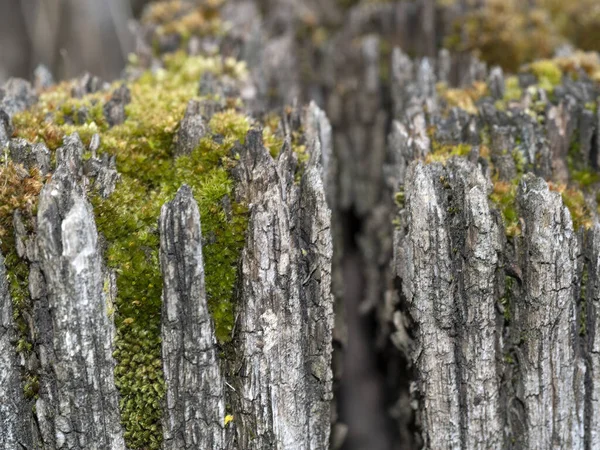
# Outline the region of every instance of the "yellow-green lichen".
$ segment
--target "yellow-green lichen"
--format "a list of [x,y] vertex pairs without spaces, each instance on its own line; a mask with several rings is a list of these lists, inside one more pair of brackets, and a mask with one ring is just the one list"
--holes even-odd
[[540,60],[532,63],[527,66],[526,69],[536,76],[540,87],[547,91],[552,92],[556,86],[560,84],[562,80],[562,72],[559,66],[553,60]]
[[466,88],[448,88],[445,83],[438,83],[436,87],[438,95],[446,102],[449,107],[458,107],[471,114],[475,115],[477,112],[476,102],[481,98],[488,94],[488,88],[485,82],[476,81],[470,86]]
[[436,141],[432,141],[431,148],[431,152],[425,156],[425,162],[428,164],[434,162],[438,162],[445,163],[450,157],[455,156],[467,156],[471,150],[471,145],[462,143],[456,145],[446,144],[442,144]]

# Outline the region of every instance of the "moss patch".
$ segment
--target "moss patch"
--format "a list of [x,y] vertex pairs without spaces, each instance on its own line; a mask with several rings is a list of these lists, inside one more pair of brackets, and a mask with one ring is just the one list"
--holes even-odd
[[471,114],[475,115],[477,112],[476,102],[480,99],[488,94],[488,88],[486,82],[476,81],[469,87],[460,89],[458,88],[449,88],[443,83],[438,83],[436,87],[438,95],[446,102],[449,107],[458,107]]
[[[114,155],[122,178],[113,194],[107,200],[94,193],[90,195],[98,228],[106,241],[106,264],[116,271],[118,292],[113,315],[117,328],[115,377],[121,396],[121,410],[127,446],[133,449],[157,449],[161,447],[162,433],[160,422],[164,384],[161,359],[160,324],[162,281],[158,257],[159,245],[158,222],[161,206],[173,198],[183,182],[191,186],[200,209],[202,224],[207,298],[219,342],[226,343],[231,339],[234,317],[233,289],[235,285],[239,255],[243,247],[247,222],[247,208],[233,199],[234,183],[229,171],[236,161],[229,156],[235,141],[243,141],[252,123],[245,115],[232,108],[214,115],[208,125],[210,131],[191,154],[173,159],[172,142],[189,100],[196,97],[200,75],[207,71],[237,79],[246,75],[244,66],[234,61],[203,57],[189,58],[180,52],[165,57],[165,69],[145,73],[128,86],[131,92],[131,103],[126,106],[126,121],[110,129],[103,118],[102,109],[117,84],[108,91],[92,94],[80,99],[70,98],[71,84],[65,83],[43,94],[37,105],[14,117],[15,135],[34,141],[45,141],[51,150],[57,149],[66,133],[78,132],[86,144],[95,132],[101,132],[101,146],[98,152]],[[26,289],[26,268],[11,267],[13,243],[7,241],[7,258],[11,276],[17,278],[14,298],[19,302],[22,297],[16,287]],[[27,199],[18,200],[19,205],[14,205],[7,198],[0,212],[0,220],[10,225],[8,215],[2,216],[2,211],[12,211]],[[28,192],[20,187],[10,186],[9,192]],[[85,120],[79,120],[77,113],[86,110]],[[38,180],[35,196],[42,186]],[[33,383],[28,383],[28,391],[32,391]],[[5,235],[13,236],[8,227]]]
[[573,227],[578,230],[581,226],[588,230],[593,224],[592,212],[588,206],[583,191],[575,186],[568,186],[565,184],[556,184],[548,181],[549,189],[560,193],[565,206],[569,209],[573,223]]
[[527,66],[526,69],[536,76],[540,87],[547,91],[552,92],[556,86],[560,84],[562,80],[562,72],[559,66],[553,60],[540,60],[532,63]]
[[[37,200],[45,179],[38,171],[34,169],[28,172],[19,164],[15,164],[11,161],[5,161],[0,166],[0,248],[4,257],[4,261],[9,290],[13,305],[13,318],[17,327],[18,335],[17,352],[23,353],[26,359],[32,351],[33,347],[28,331],[28,327],[25,317],[32,314],[32,306],[28,288],[29,278],[29,268],[27,263],[19,257],[16,250],[15,233],[13,222],[13,216],[15,209],[20,211],[25,227],[30,229],[37,209]],[[35,373],[26,369],[24,373],[25,382],[24,391],[26,398],[31,399],[37,395],[37,378]]]
[[510,76],[505,79],[505,87],[504,96],[503,100],[508,101],[514,101],[519,100],[522,96],[522,90],[519,83],[518,77],[514,76]]
[[465,16],[459,17],[454,25],[454,29],[445,40],[445,45],[452,50],[472,52],[490,65],[498,65],[514,73],[521,65],[538,57],[548,57],[552,55],[554,49],[563,39],[558,33],[549,13],[545,9],[538,7],[532,7],[519,0],[488,0],[479,8],[473,8]]
[[471,146],[467,144],[459,144],[455,145],[447,144],[442,144],[436,141],[432,141],[431,152],[426,156],[425,161],[428,164],[434,162],[438,162],[445,163],[450,157],[455,156],[467,156],[471,150]]
[[108,131],[101,149],[117,156],[117,166],[124,177],[114,194],[104,201],[98,195],[93,199],[99,231],[108,239],[107,264],[118,271],[118,293],[115,316],[118,330],[116,375],[122,398],[122,411],[128,446],[135,448],[159,448],[161,439],[160,424],[161,411],[160,400],[164,392],[160,355],[160,317],[162,282],[158,259],[159,238],[157,224],[161,206],[172,198],[183,182],[191,186],[199,206],[202,220],[207,295],[209,307],[214,319],[217,338],[222,342],[229,341],[234,319],[233,290],[236,278],[237,261],[243,245],[247,218],[245,206],[232,201],[233,182],[228,170],[235,162],[228,157],[229,151],[236,141],[243,141],[250,124],[245,116],[232,110],[216,114],[209,123],[210,130],[221,137],[216,140],[207,136],[190,155],[172,160],[171,144],[177,125],[182,118],[187,100],[195,89],[197,75],[175,82],[180,73],[175,71],[156,76],[148,75],[132,86],[132,102],[127,109],[129,119],[122,125]]
[[510,237],[515,237],[521,234],[519,219],[516,202],[516,196],[519,179],[517,177],[513,182],[495,181],[493,186],[493,190],[490,196],[490,200],[500,209],[505,227],[506,235]]
[[224,31],[224,25],[217,9],[224,2],[221,0],[207,0],[196,5],[190,2],[175,0],[151,3],[144,13],[142,19],[143,23],[155,25],[154,35],[152,39],[152,44],[156,54],[160,54],[163,49],[160,41],[164,40],[168,42],[167,48],[171,49],[173,41],[178,49],[184,48],[187,43],[192,36],[216,36]]

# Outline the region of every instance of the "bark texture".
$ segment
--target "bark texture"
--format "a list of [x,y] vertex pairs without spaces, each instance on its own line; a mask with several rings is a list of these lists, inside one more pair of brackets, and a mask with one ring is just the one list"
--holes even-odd
[[585,365],[579,348],[577,310],[573,288],[578,282],[577,265],[576,260],[580,252],[568,210],[564,207],[558,194],[549,191],[545,181],[530,176],[523,179],[520,186],[518,200],[523,212],[525,246],[524,277],[524,301],[515,312],[518,318],[522,317],[523,331],[526,335],[523,351],[523,392],[527,413],[528,447],[565,448],[584,448],[584,385]]
[[[294,449],[592,449],[600,446],[599,309],[600,229],[598,224],[600,60],[562,49],[562,58],[534,63],[512,77],[470,55],[437,49],[466,2],[367,2],[250,0],[237,2],[169,3],[148,10],[137,34],[137,64],[126,71],[127,80],[117,89],[87,74],[50,99],[21,80],[10,80],[0,94],[0,146],[7,149],[1,170],[19,187],[32,178],[45,187],[0,215],[10,232],[4,251],[11,280],[26,278],[28,297],[0,278],[0,397],[15,401],[0,404],[0,443],[38,448],[124,448],[128,438],[139,448]],[[161,336],[114,354],[128,362],[115,370],[112,345],[121,332],[132,340],[152,334],[151,326],[127,335],[136,321],[129,304],[118,306],[119,292],[135,292],[127,300],[146,311]],[[120,211],[117,233],[98,234],[94,214],[114,214],[120,208],[131,208],[131,218]],[[210,277],[224,268],[237,270],[230,299],[227,285],[211,295]],[[47,109],[28,119],[40,121],[40,129],[28,130],[19,112],[40,102]],[[232,263],[233,244],[211,261],[210,256],[223,234],[241,244]],[[156,346],[151,375],[140,360],[152,354],[131,355],[131,349]],[[138,383],[125,395],[123,370],[131,378],[153,377],[156,383]],[[225,339],[219,333],[224,306],[235,311]],[[137,414],[141,410],[157,413],[148,426]],[[244,232],[233,226],[240,217],[248,220]],[[275,107],[282,115],[277,122],[267,113]],[[145,296],[155,290],[156,310]],[[7,288],[16,293],[12,312]],[[183,59],[178,49],[201,58]],[[151,92],[158,85],[173,92]]]
[[30,448],[32,442],[29,406],[24,397],[20,379],[20,369],[14,347],[17,340],[17,335],[13,327],[13,312],[12,303],[8,289],[7,277],[4,266],[4,258],[0,254],[0,429],[0,445],[4,448]]
[[47,316],[39,319],[49,322],[40,326],[52,329],[49,347],[40,347],[40,360],[44,375],[41,380],[43,393],[36,404],[44,446],[58,448],[125,449],[118,408],[118,397],[113,375],[115,364],[112,354],[115,330],[108,311],[106,295],[103,291],[103,275],[101,255],[98,246],[98,236],[91,207],[77,179],[80,170],[82,145],[72,141],[66,143],[58,166],[51,180],[42,190],[39,201],[37,240],[41,273],[45,284],[46,295],[37,300],[47,305]]
[[322,178],[320,141],[314,140],[311,158],[298,186],[293,181],[296,160],[288,142],[275,162],[264,147],[259,132],[250,132],[245,146],[239,149],[240,161],[237,171],[240,181],[239,194],[249,199],[251,206],[246,245],[241,256],[240,312],[236,339],[241,349],[235,398],[241,413],[241,423],[238,429],[238,447],[251,449],[278,448],[318,449],[327,444],[329,437],[328,410],[332,397],[330,361],[333,319],[331,290],[331,267],[332,247],[330,231],[330,211],[326,203],[324,183]]
[[188,186],[182,186],[174,200],[162,207],[160,222],[161,244],[161,269],[163,273],[162,338],[163,368],[167,390],[165,397],[165,414],[163,419],[164,449],[190,449],[203,448],[222,449],[226,448],[223,424],[225,414],[224,385],[220,370],[212,321],[207,306],[205,288],[201,225],[198,207]]
[[[190,188],[182,185],[174,199],[163,206],[156,231],[160,238],[159,253],[162,287],[161,348],[165,393],[162,403],[162,448],[257,448],[325,449],[329,442],[332,393],[331,361],[333,320],[331,211],[326,200],[334,171],[331,152],[331,128],[324,113],[313,104],[307,110],[293,109],[280,132],[285,145],[275,160],[263,144],[261,129],[252,129],[226,161],[235,178],[234,200],[247,204],[250,210],[234,297],[237,308],[231,343],[217,344],[205,286],[203,245],[216,237],[202,234],[199,208]],[[31,219],[18,209],[14,214],[15,252],[27,269],[31,307],[20,307],[29,328],[25,333],[33,348],[18,360],[14,347],[15,336],[8,296],[3,296],[3,345],[7,346],[6,380],[1,393],[17,393],[15,407],[1,416],[9,431],[2,439],[31,442],[31,448],[123,448],[131,430],[122,429],[121,418],[129,400],[121,398],[113,356],[116,336],[113,318],[118,311],[118,272],[106,266],[111,255],[106,236],[98,235],[90,195],[95,205],[112,197],[122,180],[116,155],[100,154],[102,134],[92,134],[86,147],[76,133],[64,137],[62,146],[53,151],[56,166],[47,147],[18,138],[8,141],[10,161],[23,167],[17,177],[40,173],[49,177],[39,194],[37,216]],[[212,146],[224,140],[215,132],[205,138],[211,117],[224,108],[220,101],[192,101],[172,140],[175,158],[186,158],[209,138]],[[124,106],[130,99],[128,87],[121,86],[101,110],[110,127],[127,120]],[[27,371],[35,385],[33,400],[24,400],[20,372]],[[88,76],[76,83],[85,89],[70,94],[83,97],[105,87],[90,85]],[[232,199],[227,196],[217,199],[225,215],[232,215]],[[231,82],[215,79],[211,83],[216,90]],[[131,325],[134,319],[120,318],[123,323]],[[15,408],[27,413],[20,419]]]
[[[420,405],[424,441],[427,448],[501,448],[502,427],[499,385],[497,374],[498,340],[494,294],[494,279],[501,243],[497,219],[488,206],[489,183],[473,164],[457,160],[450,167],[413,165],[407,175],[406,186],[410,186],[406,199],[406,234],[398,236],[396,263],[411,317],[418,325],[413,353],[422,381],[421,390],[427,393]],[[450,204],[460,212],[449,212]],[[449,202],[448,189],[454,198]]]
[[587,396],[585,400],[584,421],[585,427],[590,430],[589,445],[592,448],[600,444],[600,432],[598,426],[600,422],[597,415],[592,413],[599,407],[598,394],[600,391],[600,382],[597,381],[600,368],[600,359],[598,356],[600,334],[599,334],[597,313],[600,311],[598,303],[598,269],[599,255],[598,251],[600,226],[595,225],[593,229],[589,234],[585,242],[584,250],[588,267],[587,278],[589,283],[589,287],[584,294],[587,316],[585,320],[586,327],[589,332],[589,336],[585,347],[589,352],[586,368],[586,377],[585,379],[586,389],[591,395]]
[[[592,97],[595,89],[585,79],[575,82],[570,80],[556,90],[558,104],[536,114],[548,118],[543,125],[522,112],[530,100],[526,94],[508,113],[482,98],[475,114],[448,108],[443,97],[425,88],[407,89],[435,76],[426,76],[428,62],[421,62],[421,67],[396,78],[405,80],[396,92],[405,115],[393,123],[389,141],[388,182],[398,191],[399,217],[395,234],[395,269],[401,289],[398,308],[407,318],[395,321],[399,338],[405,335],[402,329],[407,324],[412,341],[409,352],[416,371],[414,398],[424,448],[589,448],[594,438],[589,416],[597,382],[590,371],[593,354],[589,323],[596,311],[584,304],[593,267],[593,246],[583,252],[582,243],[594,243],[595,206],[588,219],[573,207],[573,195],[578,195],[585,211],[593,191],[578,191],[573,165],[593,167],[595,124],[579,103]],[[465,145],[465,156],[451,156],[457,144]],[[497,69],[490,75],[490,90],[502,75]],[[575,161],[573,148],[583,153]],[[396,345],[402,347],[403,339],[395,339]],[[530,89],[531,95],[545,95]],[[447,151],[441,162],[434,162]]]

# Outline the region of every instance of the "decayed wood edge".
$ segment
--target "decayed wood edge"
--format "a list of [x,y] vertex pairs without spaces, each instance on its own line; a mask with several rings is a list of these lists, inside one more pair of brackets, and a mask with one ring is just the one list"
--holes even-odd
[[163,297],[161,326],[163,369],[166,387],[163,421],[164,449],[187,449],[208,448],[217,450],[226,448],[223,422],[225,417],[225,399],[223,390],[224,384],[218,360],[214,330],[206,299],[200,213],[190,188],[184,184],[179,190],[174,200],[162,206],[160,221],[160,260],[163,277]]
[[523,274],[524,298],[516,306],[515,315],[525,336],[521,365],[523,376],[523,397],[527,413],[527,445],[531,447],[541,445],[545,447],[584,448],[584,398],[590,394],[584,389],[585,366],[579,346],[579,333],[577,307],[574,289],[580,281],[577,272],[577,261],[580,251],[568,209],[564,206],[558,193],[549,191],[546,181],[531,175],[525,175],[519,187],[518,201],[524,218],[524,249]]
[[81,169],[83,147],[78,139],[65,139],[63,150],[57,154],[58,166],[51,179],[43,188],[40,195],[37,222],[37,243],[40,267],[46,286],[46,299],[37,299],[48,306],[40,332],[51,333],[48,348],[40,348],[41,366],[46,376],[41,379],[40,397],[37,402],[37,415],[45,446],[60,448],[94,448],[125,449],[119,413],[118,394],[114,381],[115,362],[112,355],[115,331],[103,290],[102,258],[98,246],[98,236],[91,205],[87,200],[78,179]]
[[[113,377],[114,361],[112,357],[114,329],[107,306],[114,299],[116,286],[109,273],[104,274],[91,207],[85,196],[84,185],[89,185],[88,175],[94,177],[102,196],[109,196],[119,178],[112,161],[99,161],[94,167],[82,163],[83,145],[77,135],[71,135],[57,151],[58,167],[40,194],[36,236],[19,236],[28,250],[23,254],[30,266],[30,289],[33,302],[37,339],[35,352],[40,355],[39,381],[40,387],[35,414],[38,428],[36,448],[48,447],[124,448],[116,390]],[[296,308],[294,330],[281,336],[277,327],[271,329],[272,346],[290,336],[294,342],[287,355],[296,361],[298,391],[288,385],[287,365],[276,359],[263,361],[265,377],[261,382],[271,391],[271,371],[280,370],[284,400],[277,411],[277,398],[265,398],[264,416],[252,417],[252,425],[264,422],[271,426],[265,432],[276,446],[286,446],[305,436],[307,448],[326,449],[329,438],[329,414],[331,399],[331,337],[333,322],[331,287],[331,214],[325,198],[326,174],[322,166],[321,141],[327,140],[328,126],[323,113],[313,106],[310,118],[313,129],[308,150],[310,157],[299,184],[294,181],[297,162],[289,142],[276,163],[260,143],[264,166],[257,169],[274,171],[268,179],[261,181],[261,174],[252,173],[244,196],[256,203],[259,188],[279,192],[280,209],[286,216],[289,239],[284,240],[294,257],[290,274],[283,274],[279,322],[288,324],[287,307]],[[196,380],[185,380],[173,375],[178,364],[191,363],[193,356],[185,357],[174,350],[180,343],[187,349],[200,344],[193,339],[200,327],[207,343],[216,341],[205,303],[198,315],[205,323],[191,325],[175,341],[168,336],[177,333],[170,323],[163,322],[163,349],[167,390],[165,426],[165,445],[181,448],[207,444],[212,448],[225,448],[223,424],[225,402],[215,347],[205,353],[208,359],[203,367],[215,376],[208,376],[205,370],[196,370]],[[204,303],[202,273],[192,272],[189,287],[181,275],[202,269],[193,261],[179,260],[170,247],[179,248],[181,258],[194,248],[194,232],[184,226],[198,226],[196,238],[200,239],[200,223],[176,225],[173,216],[182,212],[186,189],[182,188],[175,201],[164,208],[161,225],[162,264],[164,276],[165,317],[179,295]],[[252,439],[255,448],[262,448],[261,440],[255,440],[256,428],[244,425],[243,414],[236,414],[236,428],[241,439]],[[181,389],[194,393],[185,405],[176,402]],[[89,396],[81,395],[79,382],[92,382]],[[288,402],[298,392],[305,393],[296,403]],[[102,283],[107,278],[111,289],[103,293]],[[199,384],[211,389],[198,396]],[[262,323],[252,324],[253,330],[264,331]],[[97,403],[98,395],[106,400],[102,406]],[[181,247],[178,240],[185,240],[190,245]],[[183,432],[177,428],[182,424],[187,428]],[[54,411],[59,400],[62,408]],[[191,373],[184,367],[179,373]]]
[[294,183],[294,172],[297,162],[290,145],[286,144],[275,162],[263,145],[260,132],[250,130],[245,145],[237,150],[240,156],[239,163],[235,170],[238,178],[238,194],[246,198],[251,205],[246,244],[242,252],[235,343],[240,349],[236,366],[240,368],[232,384],[236,390],[232,397],[238,416],[237,425],[237,448],[259,449],[266,448],[296,448],[319,449],[327,447],[329,438],[329,411],[331,398],[331,335],[333,324],[333,300],[330,289],[331,277],[331,258],[330,211],[326,202],[321,170],[321,154],[316,145],[299,185]]
[[25,400],[20,378],[20,369],[15,348],[17,337],[13,324],[13,315],[12,300],[9,293],[7,276],[4,265],[4,258],[0,253],[0,431],[0,447],[5,448],[31,448],[32,443],[31,426],[31,404]]
[[587,365],[585,385],[588,394],[585,400],[584,421],[586,430],[589,430],[589,448],[597,448],[600,444],[600,416],[596,413],[600,407],[600,320],[599,316],[600,308],[600,224],[595,224],[586,237],[584,252],[586,256],[587,272],[587,285],[585,294],[585,326],[588,333],[587,346]]
[[[437,165],[426,166],[421,163],[411,164],[407,174],[406,211],[403,220],[406,231],[397,235],[396,265],[411,317],[418,325],[415,336],[414,362],[419,372],[419,389],[423,394],[420,419],[426,448],[501,448],[503,422],[500,413],[499,382],[497,375],[498,337],[496,333],[495,276],[501,244],[498,224],[488,205],[489,182],[476,167],[465,161],[454,161],[448,168]],[[449,214],[448,189],[452,194],[452,207],[461,212],[453,221]],[[449,180],[451,187],[443,187],[441,180]]]
[[[417,324],[413,352],[414,362],[418,370],[418,387],[423,396],[419,405],[425,448],[512,448],[507,433],[515,432],[520,448],[584,447],[584,405],[597,381],[590,378],[588,388],[584,387],[586,368],[577,337],[579,320],[574,289],[579,281],[576,263],[579,253],[577,237],[573,230],[569,213],[558,194],[551,192],[543,179],[526,175],[521,182],[518,200],[523,214],[524,228],[522,297],[515,303],[515,326],[524,343],[519,356],[520,374],[516,382],[517,398],[508,399],[502,394],[500,383],[505,362],[501,330],[498,326],[496,275],[503,238],[487,198],[489,187],[488,182],[478,168],[465,161],[453,160],[446,166],[415,163],[409,168],[406,183],[405,231],[397,232],[396,263],[411,317]],[[514,401],[523,402],[525,414],[520,435],[514,430],[502,430]],[[587,320],[593,322],[593,309],[589,307]]]

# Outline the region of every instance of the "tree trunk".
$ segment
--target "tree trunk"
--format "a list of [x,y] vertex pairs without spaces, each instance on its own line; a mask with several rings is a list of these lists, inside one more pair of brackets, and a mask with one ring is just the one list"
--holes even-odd
[[[0,192],[0,440],[4,448],[51,449],[358,449],[527,449],[600,447],[598,328],[600,225],[598,221],[599,85],[592,79],[600,69],[578,54],[524,68],[516,78],[469,55],[436,50],[462,8],[424,1],[342,7],[340,2],[241,1],[195,7],[189,2],[163,3],[150,8],[138,30],[136,55],[122,80],[112,86],[90,75],[37,92],[24,80],[9,80],[0,94],[0,143],[5,149]],[[428,56],[412,59],[397,46]],[[267,112],[279,107],[279,118]]]

